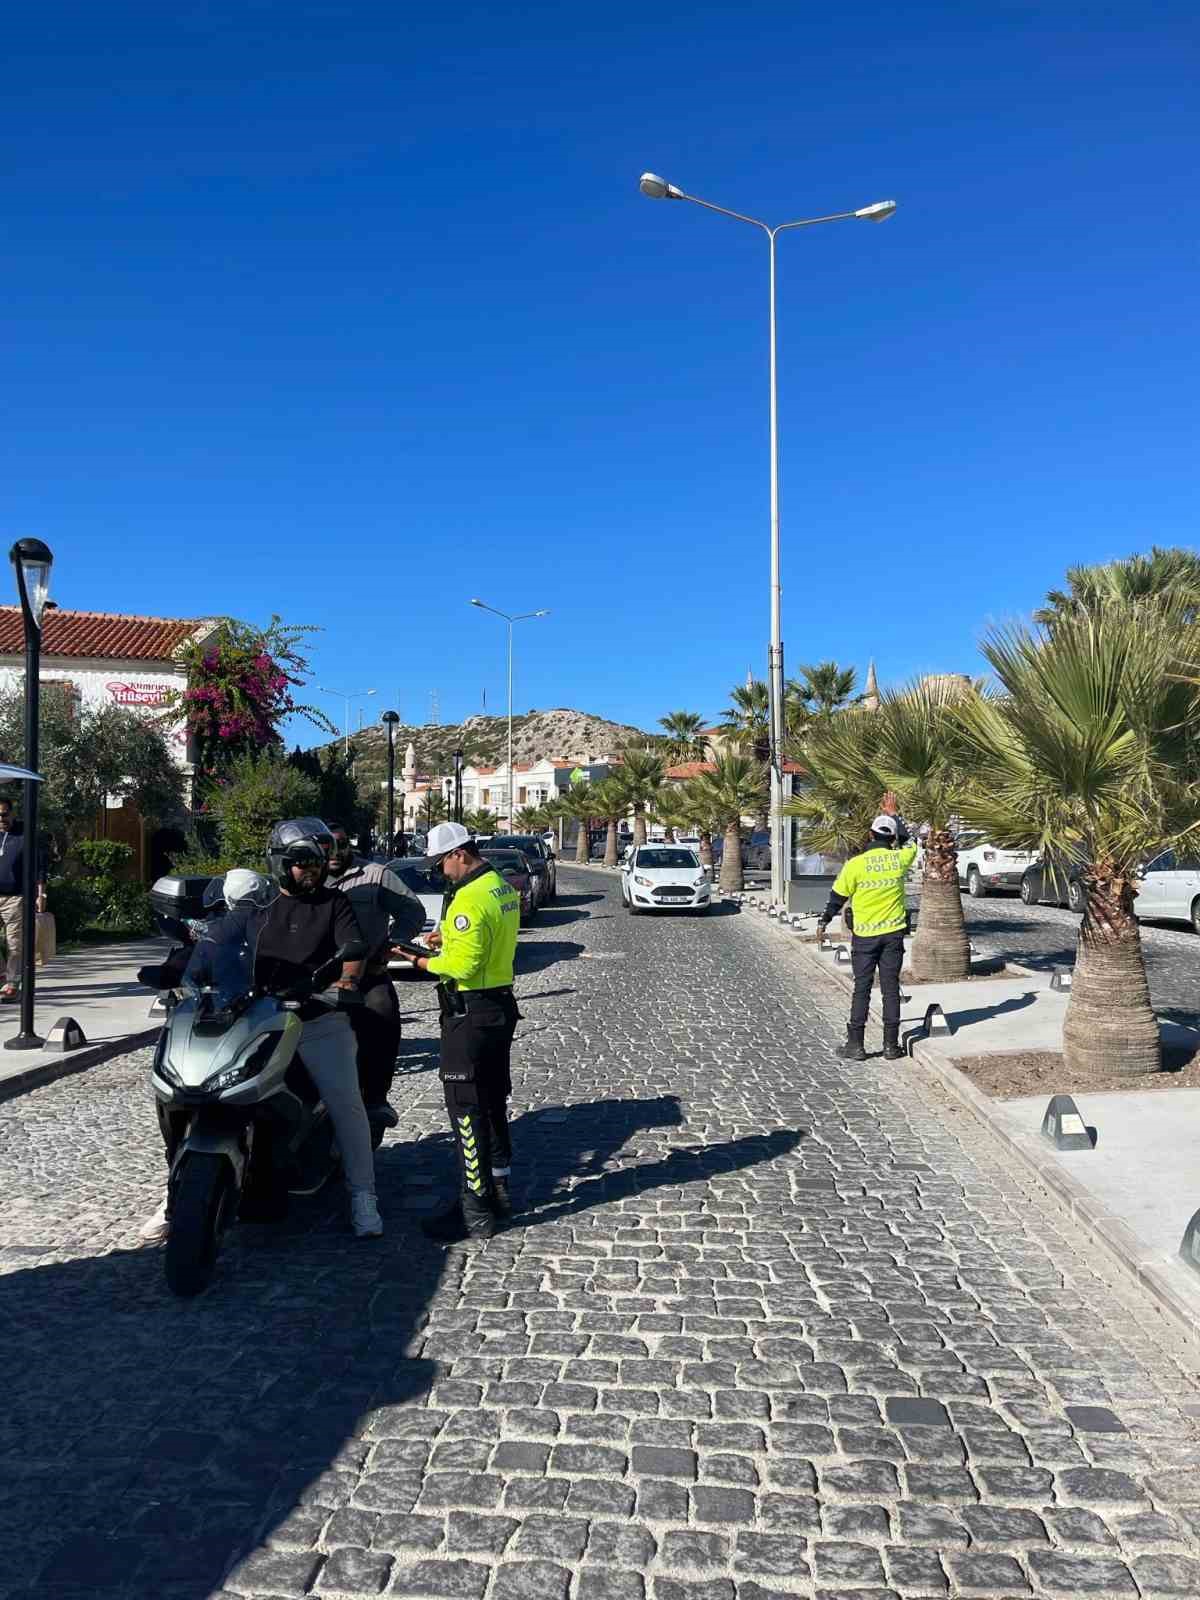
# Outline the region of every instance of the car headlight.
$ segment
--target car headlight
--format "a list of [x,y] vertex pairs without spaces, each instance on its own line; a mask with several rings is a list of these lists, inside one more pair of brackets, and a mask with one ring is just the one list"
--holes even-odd
[[634,875],[634,882],[640,886],[649,888],[653,886],[653,881],[643,877]]
[[258,1074],[266,1066],[278,1043],[278,1036],[270,1033],[259,1043],[244,1061],[213,1075],[203,1083],[202,1090],[207,1093],[220,1094]]

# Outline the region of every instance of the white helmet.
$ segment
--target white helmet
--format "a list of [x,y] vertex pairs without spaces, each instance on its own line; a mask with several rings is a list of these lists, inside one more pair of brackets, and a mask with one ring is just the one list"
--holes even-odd
[[456,822],[443,822],[435,826],[429,833],[426,843],[426,856],[432,859],[439,859],[470,841],[471,835],[465,826]]
[[233,868],[226,873],[223,882],[223,898],[229,911],[244,907],[266,908],[276,897],[278,890],[265,875],[244,868]]

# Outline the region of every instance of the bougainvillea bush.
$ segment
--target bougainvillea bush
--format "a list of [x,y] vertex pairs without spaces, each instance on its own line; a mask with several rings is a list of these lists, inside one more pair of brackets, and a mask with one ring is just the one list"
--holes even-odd
[[297,701],[295,693],[305,682],[310,666],[300,647],[306,637],[317,630],[309,625],[287,625],[276,615],[265,630],[232,618],[222,618],[214,632],[202,643],[185,645],[178,656],[187,673],[187,687],[173,693],[164,720],[177,721],[182,710],[195,748],[197,773],[203,787],[227,771],[240,757],[282,744],[280,726],[287,717],[301,715],[325,732],[337,732],[329,718],[317,708]]

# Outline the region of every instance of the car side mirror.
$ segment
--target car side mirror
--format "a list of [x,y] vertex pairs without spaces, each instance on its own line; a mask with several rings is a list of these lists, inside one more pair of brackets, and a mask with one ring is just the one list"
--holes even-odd
[[1147,868],[1145,865],[1141,865],[1136,868],[1135,875],[1137,879],[1144,880],[1147,875]]

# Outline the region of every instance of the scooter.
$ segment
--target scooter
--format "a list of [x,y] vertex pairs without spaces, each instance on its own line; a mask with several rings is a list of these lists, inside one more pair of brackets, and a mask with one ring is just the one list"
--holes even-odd
[[318,995],[330,1005],[343,1005],[345,991],[324,989],[340,976],[342,962],[360,957],[361,948],[346,946],[299,991],[276,996],[255,988],[253,941],[237,916],[228,916],[203,933],[180,978],[180,948],[159,968],[141,968],[138,979],[163,992],[168,1015],[154,1052],[151,1076],[159,1119],[170,1161],[165,1275],[171,1292],[184,1297],[198,1295],[211,1281],[223,1236],[236,1219],[270,1221],[286,1214],[289,1194],[314,1194],[338,1171],[340,1163],[330,1117],[297,1052],[303,1028],[298,1012],[305,999]]

